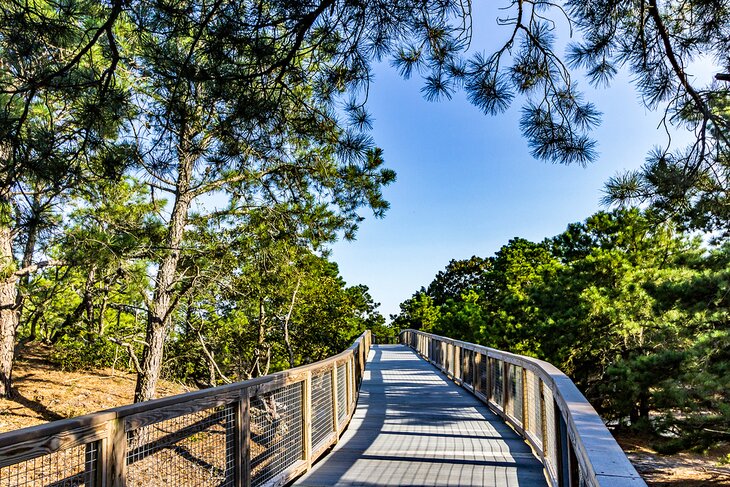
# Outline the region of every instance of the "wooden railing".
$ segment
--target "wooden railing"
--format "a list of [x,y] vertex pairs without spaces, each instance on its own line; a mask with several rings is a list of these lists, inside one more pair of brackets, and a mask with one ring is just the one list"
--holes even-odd
[[162,485],[169,487],[202,486],[267,486],[282,485],[309,469],[312,463],[337,441],[353,415],[371,341],[370,332],[365,331],[347,351],[323,361],[247,381],[131,405],[70,419],[0,434],[0,486],[108,486],[121,487]]
[[558,369],[547,362],[486,347],[413,330],[406,330],[400,333],[400,340],[436,366],[456,382],[485,402],[523,437],[529,442],[540,457],[551,485],[555,487],[610,486],[638,487],[647,485],[640,477],[593,408],[569,378]]

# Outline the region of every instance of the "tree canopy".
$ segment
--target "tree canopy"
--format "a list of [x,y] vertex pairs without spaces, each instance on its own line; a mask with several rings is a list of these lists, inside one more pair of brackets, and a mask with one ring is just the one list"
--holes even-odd
[[[646,204],[650,211],[625,210],[598,214],[545,242],[512,239],[493,257],[455,261],[404,305],[394,322],[547,358],[563,366],[610,418],[676,435],[677,443],[712,441],[712,432],[727,426],[727,367],[727,245],[706,250],[682,231],[713,232],[719,244],[730,233],[727,72],[706,87],[692,77],[692,62],[710,58],[722,72],[730,69],[728,42],[729,6],[717,1],[570,0],[562,4],[531,0],[508,3],[498,23],[505,29],[504,41],[479,53],[470,49],[472,24],[471,3],[453,0],[343,0],[250,2],[183,0],[31,0],[0,3],[0,397],[12,394],[12,366],[18,338],[54,343],[58,362],[67,367],[116,364],[121,354],[138,376],[136,400],[152,399],[160,373],[201,385],[245,378],[319,358],[342,346],[366,326],[384,326],[366,287],[345,285],[325,246],[338,238],[354,238],[365,208],[380,218],[389,207],[381,189],[396,180],[371,134],[367,100],[374,64],[387,59],[403,77],[421,76],[427,100],[449,99],[459,89],[485,114],[500,114],[517,102],[523,107],[520,127],[536,159],[584,166],[599,157],[591,132],[600,122],[600,110],[578,88],[580,78],[602,88],[622,69],[628,69],[647,108],[664,110],[663,124],[694,133],[690,147],[672,147],[670,139],[649,156],[643,169],[614,177],[606,184],[607,204]],[[556,51],[560,23],[580,34],[564,53]],[[626,396],[610,395],[610,387],[630,391]],[[661,421],[650,421],[651,410],[661,413]]]
[[[703,448],[723,439],[730,420],[726,411],[728,373],[726,347],[728,336],[727,245],[708,248],[670,224],[655,225],[655,217],[634,209],[598,213],[579,223],[570,224],[564,233],[536,244],[520,238],[510,240],[493,257],[453,261],[430,284],[401,305],[402,312],[394,318],[394,324],[427,331],[547,360],[569,374],[608,422],[656,434],[657,446],[665,452],[695,446]],[[471,280],[459,279],[460,272],[475,262],[486,262]],[[442,282],[459,282],[447,300],[438,300]]]

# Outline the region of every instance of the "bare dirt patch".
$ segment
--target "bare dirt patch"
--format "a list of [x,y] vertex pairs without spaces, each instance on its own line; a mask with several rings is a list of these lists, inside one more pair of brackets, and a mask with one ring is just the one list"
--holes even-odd
[[721,446],[709,451],[705,455],[685,452],[672,455],[660,455],[650,447],[650,441],[642,437],[622,435],[616,438],[641,476],[650,487],[709,487],[730,486],[730,465],[721,465],[721,461],[730,451],[730,444]]
[[[12,400],[0,399],[0,433],[40,424],[51,421],[73,417],[101,410],[132,403],[133,399],[136,376],[128,372],[113,369],[85,370],[75,372],[61,371],[46,359],[51,353],[49,348],[34,344],[24,349],[14,368],[14,396]],[[158,385],[157,396],[161,397],[186,392],[191,390],[179,384],[163,381]]]

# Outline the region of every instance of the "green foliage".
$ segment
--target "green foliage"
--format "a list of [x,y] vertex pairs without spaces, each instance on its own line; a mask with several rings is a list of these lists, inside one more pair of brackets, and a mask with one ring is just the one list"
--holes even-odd
[[426,332],[432,332],[440,317],[440,308],[434,304],[434,299],[430,296],[422,289],[400,305],[401,313],[396,316],[391,316],[392,320],[393,326],[399,329],[404,329],[409,328],[422,330]]
[[[658,447],[665,451],[690,448],[705,448],[722,439],[730,424],[727,392],[730,386],[730,343],[729,258],[728,246],[707,249],[669,224],[657,225],[652,215],[634,209],[595,214],[583,222],[569,225],[564,233],[538,244],[514,238],[467,280],[459,280],[459,270],[478,260],[451,263],[429,286],[401,305],[402,313],[394,319],[394,324],[411,327],[416,303],[430,303],[431,329],[436,333],[541,358],[556,364],[573,378],[605,419],[619,425],[656,433]],[[434,305],[444,282],[454,282],[450,298]]]
[[[168,361],[165,372],[167,376],[204,386],[211,385],[221,380],[239,380],[323,359],[347,348],[357,336],[367,329],[383,327],[384,319],[375,311],[376,307],[365,286],[347,287],[339,275],[337,266],[326,259],[298,249],[296,254],[278,243],[267,250],[266,269],[240,268],[225,276],[221,281],[211,282],[205,294],[185,303],[178,312],[177,324],[167,348]],[[294,266],[289,260],[275,261],[284,256],[299,259]],[[284,334],[285,326],[289,336],[288,345]],[[212,357],[218,370],[213,369]]]
[[[51,360],[56,366],[65,371],[77,371],[92,368],[115,366],[121,354],[119,350],[110,342],[99,339],[97,335],[82,333],[78,336],[63,335],[54,345]],[[126,368],[126,361],[123,361],[121,368]]]

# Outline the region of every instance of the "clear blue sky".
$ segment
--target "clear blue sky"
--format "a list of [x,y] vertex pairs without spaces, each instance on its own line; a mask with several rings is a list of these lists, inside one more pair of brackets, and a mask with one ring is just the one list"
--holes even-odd
[[[366,284],[385,318],[399,310],[398,305],[431,280],[452,259],[463,259],[473,255],[490,256],[511,238],[518,236],[535,241],[561,233],[569,223],[582,220],[601,209],[600,200],[604,183],[617,172],[641,166],[651,147],[667,142],[663,130],[657,128],[661,114],[646,111],[624,73],[609,89],[594,91],[584,82],[579,83],[603,113],[603,122],[595,133],[600,154],[598,161],[587,167],[554,165],[533,159],[519,130],[520,100],[506,113],[496,117],[484,116],[459,93],[452,100],[433,103],[425,101],[420,92],[422,81],[416,77],[406,82],[385,62],[377,67],[369,98],[369,108],[374,118],[373,136],[377,145],[383,148],[386,165],[397,172],[399,180],[384,190],[391,207],[384,219],[376,220],[368,213],[354,242],[339,242],[333,246],[332,259],[339,264],[341,273],[349,285]],[[473,48],[487,51],[507,31],[496,28],[495,13],[476,11]],[[698,66],[708,82],[712,70],[707,66]]]

